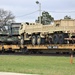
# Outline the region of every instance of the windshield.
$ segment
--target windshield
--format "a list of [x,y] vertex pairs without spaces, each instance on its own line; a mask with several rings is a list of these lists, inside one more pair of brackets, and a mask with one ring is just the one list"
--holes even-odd
[[12,34],[19,34],[19,27],[12,27]]
[[14,34],[18,35],[19,33],[19,28],[21,24],[22,23],[12,23],[11,27],[12,31],[12,34]]
[[9,26],[3,26],[1,30],[3,32],[7,33],[9,28],[7,27]]
[[6,25],[5,26],[1,26],[0,29],[0,34],[3,35],[7,35],[9,32],[9,28],[8,27],[10,26]]

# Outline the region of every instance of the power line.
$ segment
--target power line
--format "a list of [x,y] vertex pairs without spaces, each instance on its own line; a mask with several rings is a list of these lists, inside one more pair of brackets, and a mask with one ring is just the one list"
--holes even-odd
[[26,14],[19,16],[15,16],[18,17],[23,17],[36,13],[38,11],[40,10],[38,10],[27,14]]
[[[53,13],[75,13],[74,9],[73,11],[63,11],[65,12],[61,11],[52,11],[42,10],[40,11],[45,11]],[[36,11],[26,14],[20,16],[16,16],[16,18],[20,17],[24,17],[35,13],[39,11],[38,9],[37,11]]]
[[[67,11],[63,10],[65,11],[48,11],[46,12],[57,13],[75,13],[75,11]],[[42,11],[44,11],[43,9]]]

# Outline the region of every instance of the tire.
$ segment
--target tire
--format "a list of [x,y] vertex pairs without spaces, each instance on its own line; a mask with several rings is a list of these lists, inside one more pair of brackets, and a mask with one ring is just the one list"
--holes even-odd
[[51,44],[52,44],[52,36],[49,36],[48,39],[48,43]]
[[53,40],[52,40],[54,44],[58,44],[59,40],[59,38],[57,34],[54,34],[53,36]]
[[24,45],[24,38],[22,34],[21,37],[20,44],[23,45]]
[[20,40],[18,40],[17,44],[20,45]]
[[35,45],[36,43],[36,36],[32,36],[31,42],[32,40],[32,45]]
[[64,35],[63,34],[59,34],[59,44],[63,44],[64,42]]
[[40,45],[41,43],[41,38],[38,34],[37,39],[37,45]]

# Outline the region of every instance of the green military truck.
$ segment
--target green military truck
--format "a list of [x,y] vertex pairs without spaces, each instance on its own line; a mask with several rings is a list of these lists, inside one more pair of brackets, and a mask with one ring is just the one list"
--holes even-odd
[[21,24],[22,23],[11,23],[13,24],[1,26],[0,29],[0,42],[4,44],[19,44],[19,39],[20,41],[19,36],[19,28]]
[[12,23],[10,28],[11,32],[10,36],[12,37],[7,39],[12,41],[12,43],[17,44],[19,44],[20,38],[19,32],[19,28],[21,24],[22,23]]
[[3,26],[0,26],[0,44],[5,43],[9,34],[8,30],[7,26],[8,27],[7,25]]

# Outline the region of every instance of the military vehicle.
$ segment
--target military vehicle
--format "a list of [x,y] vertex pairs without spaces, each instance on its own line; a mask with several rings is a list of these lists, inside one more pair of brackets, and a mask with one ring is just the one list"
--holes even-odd
[[[10,34],[11,38],[10,39],[13,43],[18,44],[19,44],[20,35],[19,34],[19,28],[21,24],[22,23],[12,23],[11,26],[11,36]],[[9,38],[8,39],[9,41]]]
[[40,35],[42,39],[42,35],[39,33],[42,32],[42,24],[36,23],[31,23],[25,22],[27,23],[22,23],[20,27],[19,33],[21,36],[21,41],[20,39],[21,44],[24,44],[25,41],[25,44],[28,40],[29,44],[31,41],[33,45],[36,44],[36,38],[37,40],[37,44],[40,44]]
[[13,23],[10,25],[5,25],[0,27],[0,42],[4,44],[19,44],[19,28],[21,24],[22,23]]
[[0,26],[0,44],[4,43],[4,41],[5,43],[9,34],[8,30],[8,26],[6,25],[4,26]]
[[22,23],[22,25],[20,27],[19,33],[21,37],[21,41],[20,39],[21,44],[24,44],[24,41],[28,41],[26,40],[31,41],[32,45],[38,44],[38,45],[42,43],[42,42],[45,43],[58,44],[73,43],[74,43],[75,37],[75,20],[73,19],[62,19],[60,20],[55,20],[53,24],[49,25],[44,25],[37,23]]

